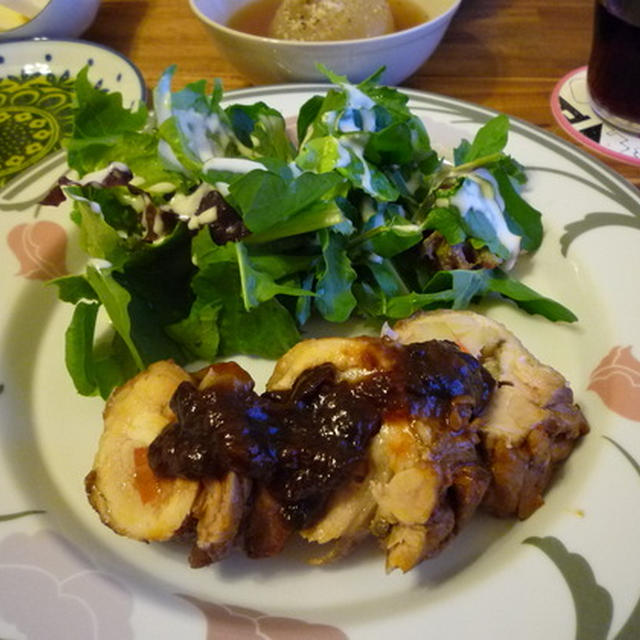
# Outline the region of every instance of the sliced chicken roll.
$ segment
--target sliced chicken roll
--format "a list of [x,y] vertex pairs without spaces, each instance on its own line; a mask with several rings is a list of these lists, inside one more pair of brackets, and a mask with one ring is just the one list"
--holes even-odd
[[392,341],[366,338],[306,340],[293,348],[278,362],[267,387],[270,391],[288,389],[304,371],[329,363],[337,372],[337,381],[366,384],[374,376],[387,376],[385,383],[378,383],[384,397],[372,394],[371,402],[380,406],[381,423],[359,463],[352,469],[348,478],[330,498],[324,515],[300,533],[308,541],[334,544],[314,562],[323,563],[338,558],[370,532],[378,537],[386,553],[387,570],[400,569],[406,572],[425,558],[435,554],[457,531],[476,509],[489,483],[489,474],[483,467],[476,450],[478,437],[470,419],[482,410],[492,387],[491,379],[475,362],[451,343],[431,343],[401,350]]
[[104,412],[104,428],[92,468],[85,481],[88,498],[104,523],[118,533],[138,540],[163,541],[172,538],[187,519],[199,489],[199,483],[181,478],[158,478],[148,465],[148,447],[168,423],[175,419],[169,403],[174,392],[181,383],[190,380],[189,375],[173,362],[163,361],[154,364],[118,389],[108,399]]
[[492,479],[484,500],[484,506],[495,515],[526,518],[543,503],[543,495],[549,484],[556,466],[567,458],[580,438],[589,431],[582,411],[574,402],[573,394],[564,377],[552,367],[543,364],[529,352],[515,336],[500,323],[470,311],[438,310],[417,315],[397,323],[389,334],[404,344],[433,339],[453,341],[479,360],[498,382],[486,411],[476,419]]
[[197,479],[154,471],[150,465],[154,444],[160,435],[170,433],[178,418],[170,406],[174,396],[180,388],[205,390],[216,385],[244,387],[254,385],[246,373],[234,364],[214,365],[192,376],[170,360],[155,363],[114,392],[108,400],[104,413],[104,428],[92,469],[85,480],[89,500],[104,522],[118,533],[134,539],[148,541],[165,541],[177,536],[195,538],[190,558],[191,566],[203,566],[221,558],[231,550],[239,533],[252,484],[232,471],[218,478]]

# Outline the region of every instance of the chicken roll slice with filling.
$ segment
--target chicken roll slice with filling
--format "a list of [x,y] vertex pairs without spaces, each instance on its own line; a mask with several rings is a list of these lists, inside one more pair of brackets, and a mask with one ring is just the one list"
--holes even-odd
[[319,544],[334,542],[330,551],[315,559],[319,564],[340,557],[369,532],[377,536],[386,552],[388,570],[399,569],[407,571],[423,559],[436,553],[457,531],[476,509],[489,483],[489,474],[483,467],[476,450],[478,439],[473,420],[484,408],[493,387],[493,380],[474,358],[462,352],[451,342],[433,341],[402,348],[391,341],[365,338],[339,339],[332,338],[303,341],[293,348],[279,361],[267,386],[273,392],[296,385],[296,378],[313,367],[329,365],[335,369],[335,379],[368,388],[369,403],[376,408],[379,424],[370,442],[339,488],[329,499],[324,513],[300,531],[303,537]]
[[543,495],[558,464],[567,458],[580,438],[588,432],[588,425],[579,407],[574,403],[573,394],[567,382],[559,372],[536,359],[511,332],[498,322],[470,311],[439,310],[420,314],[397,323],[390,334],[404,344],[433,339],[453,341],[479,360],[498,383],[486,410],[476,421],[492,479],[484,498],[484,506],[495,515],[526,518],[543,503]]
[[168,403],[178,386],[189,379],[189,375],[180,367],[168,360],[154,364],[115,391],[108,400],[104,412],[104,428],[92,468],[85,481],[88,498],[104,523],[118,533],[138,540],[161,541],[170,539],[182,526],[189,515],[199,489],[199,482],[178,478],[158,478],[148,464],[148,447],[169,422],[176,418]]

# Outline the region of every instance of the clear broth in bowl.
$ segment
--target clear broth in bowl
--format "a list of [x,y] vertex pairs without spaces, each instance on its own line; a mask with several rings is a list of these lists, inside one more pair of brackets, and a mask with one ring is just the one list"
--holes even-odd
[[[278,6],[282,0],[255,0],[241,8],[232,15],[227,24],[229,28],[255,35],[268,37],[269,26]],[[389,0],[389,4],[394,19],[395,31],[400,31],[411,28],[429,20],[427,13],[419,6],[411,0]]]

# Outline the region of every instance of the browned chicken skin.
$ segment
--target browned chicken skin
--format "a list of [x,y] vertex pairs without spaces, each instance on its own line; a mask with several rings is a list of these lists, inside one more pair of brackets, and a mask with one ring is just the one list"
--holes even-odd
[[386,569],[406,571],[439,552],[482,505],[495,515],[525,518],[539,507],[556,465],[566,458],[588,427],[563,377],[536,360],[506,328],[474,313],[445,311],[420,314],[399,323],[382,338],[326,338],[301,341],[277,362],[264,394],[255,394],[250,376],[234,363],[217,364],[191,376],[171,362],[157,363],[114,392],[105,409],[105,428],[87,485],[89,499],[103,521],[119,533],[140,540],[165,540],[188,529],[192,538],[191,566],[202,566],[221,559],[238,545],[252,558],[278,554],[295,532],[318,548],[310,562],[319,565],[342,557],[367,535],[377,538],[386,556]]
[[396,324],[393,330],[394,337],[404,343],[429,339],[446,339],[453,340],[478,359],[492,374],[498,383],[486,410],[478,419],[479,430],[492,480],[483,502],[484,506],[496,516],[526,518],[543,504],[543,495],[552,478],[554,469],[567,458],[578,441],[589,429],[583,414],[574,402],[573,394],[563,376],[552,368],[539,362],[512,333],[499,323],[472,312],[442,310],[418,315]]

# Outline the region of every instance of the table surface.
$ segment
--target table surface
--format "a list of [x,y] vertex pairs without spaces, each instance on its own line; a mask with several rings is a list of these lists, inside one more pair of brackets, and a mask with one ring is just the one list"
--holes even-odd
[[[589,0],[464,0],[441,44],[434,54],[403,86],[436,93],[472,102],[521,118],[576,144],[556,123],[550,109],[550,95],[558,80],[572,70],[587,63],[591,40],[593,5]],[[214,46],[203,25],[190,10],[188,0],[103,0],[94,25],[82,37],[110,46],[128,56],[140,69],[148,85],[152,88],[163,70],[171,64],[176,64],[175,87],[203,78],[220,78],[226,90],[249,86],[249,81],[235,70]],[[583,147],[587,153],[593,154],[640,188],[640,168],[620,162]]]

